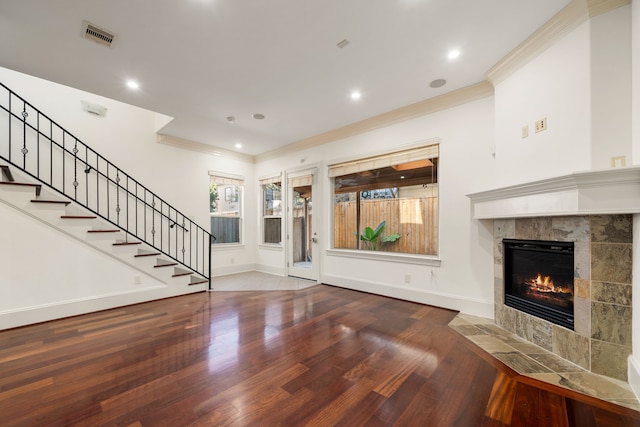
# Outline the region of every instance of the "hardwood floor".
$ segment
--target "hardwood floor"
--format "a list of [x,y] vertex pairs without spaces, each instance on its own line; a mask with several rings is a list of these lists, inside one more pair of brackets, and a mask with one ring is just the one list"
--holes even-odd
[[298,291],[200,293],[0,332],[0,424],[4,426],[215,426],[219,425],[348,426],[640,426],[638,412],[518,375],[446,325],[457,313],[438,308],[322,285]]

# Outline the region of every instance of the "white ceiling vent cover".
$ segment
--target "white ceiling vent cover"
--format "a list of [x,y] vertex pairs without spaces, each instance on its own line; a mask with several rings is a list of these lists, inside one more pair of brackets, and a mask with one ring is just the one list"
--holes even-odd
[[85,20],[82,27],[82,36],[86,39],[91,40],[97,43],[110,47],[112,43],[115,38],[115,35]]

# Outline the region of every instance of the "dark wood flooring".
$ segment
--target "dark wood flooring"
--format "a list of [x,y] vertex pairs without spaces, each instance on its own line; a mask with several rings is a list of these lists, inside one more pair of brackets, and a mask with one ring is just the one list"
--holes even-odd
[[91,314],[0,332],[0,424],[4,426],[265,426],[514,426],[640,426],[640,413],[518,375],[446,325],[457,313],[438,308],[322,285],[300,291],[201,293]]

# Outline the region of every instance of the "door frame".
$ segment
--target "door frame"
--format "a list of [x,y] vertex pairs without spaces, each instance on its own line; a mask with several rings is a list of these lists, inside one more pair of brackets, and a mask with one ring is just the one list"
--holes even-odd
[[[319,200],[318,171],[318,166],[305,166],[305,167],[293,169],[285,172],[286,195],[285,200],[286,207],[284,216],[286,225],[285,230],[285,271],[287,276],[289,276],[311,280],[319,283],[320,251],[319,223],[318,219],[321,215],[321,210],[319,204],[315,201]],[[309,234],[317,240],[311,243],[313,249],[312,254],[311,268],[306,268],[294,267],[293,262],[293,189],[290,184],[290,179],[305,176],[311,176],[312,194],[311,198],[313,205],[313,217]]]

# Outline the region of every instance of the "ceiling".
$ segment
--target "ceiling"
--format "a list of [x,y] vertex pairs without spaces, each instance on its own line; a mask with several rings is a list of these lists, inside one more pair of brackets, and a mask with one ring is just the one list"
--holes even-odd
[[[161,133],[252,155],[258,155],[310,137],[485,80],[486,71],[568,4],[570,0],[138,0],[24,0],[16,1],[0,0],[0,66],[5,67],[171,116],[173,120],[162,129]],[[82,25],[85,20],[116,35],[110,48],[83,38]],[[447,84],[439,88],[429,87],[434,79],[445,79]],[[141,85],[136,91],[125,86],[129,78]],[[456,59],[446,57],[452,48],[461,51]],[[359,101],[349,97],[353,90],[362,92]],[[252,119],[254,113],[264,114],[265,120]],[[349,43],[341,49],[337,44],[346,39]],[[234,116],[236,123],[229,123],[228,116]]]

